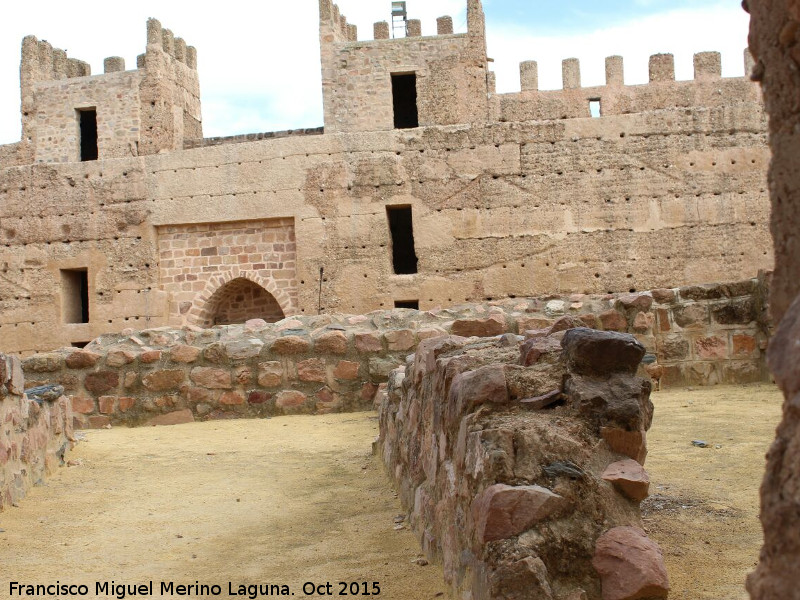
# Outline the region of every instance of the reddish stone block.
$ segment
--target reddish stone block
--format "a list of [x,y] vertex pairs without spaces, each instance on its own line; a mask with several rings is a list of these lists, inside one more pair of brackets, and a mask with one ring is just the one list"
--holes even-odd
[[191,363],[196,361],[201,352],[201,348],[183,344],[179,344],[169,350],[169,357],[172,362],[181,363]]
[[634,527],[615,527],[598,538],[592,563],[601,578],[602,594],[603,600],[632,600],[644,598],[653,600],[667,598],[670,587],[662,552],[656,543],[649,539],[641,529]]
[[129,350],[115,349],[106,353],[106,365],[110,367],[118,368],[131,363],[135,360],[137,354]]
[[696,339],[694,343],[695,348],[695,352],[698,358],[705,359],[722,359],[726,358],[727,352],[727,343],[725,339],[717,336],[710,336]]
[[98,400],[99,412],[105,414],[111,414],[114,412],[117,396],[101,396]]
[[735,357],[750,356],[756,353],[757,345],[757,340],[752,336],[744,334],[737,334],[732,336],[733,348],[733,356]]
[[670,303],[674,301],[676,297],[675,291],[671,289],[657,289],[651,291],[651,295],[656,302],[660,304],[666,304]]
[[598,329],[600,325],[600,321],[596,315],[590,313],[578,315],[578,319],[582,322],[584,326],[594,329]]
[[182,424],[194,422],[194,417],[190,409],[183,409],[185,410],[175,411],[154,417],[147,421],[145,424],[151,426],[161,426]]
[[509,398],[504,365],[486,365],[473,371],[462,372],[456,375],[452,381],[449,394],[452,405],[457,407],[455,414],[465,414],[472,411],[476,406],[483,404],[506,404]]
[[248,395],[248,404],[263,404],[270,400],[272,396],[272,394],[259,390],[252,390]]
[[414,347],[415,341],[414,332],[409,329],[403,329],[399,330],[392,330],[384,333],[384,338],[387,343],[387,347],[389,351],[405,351]]
[[502,315],[494,314],[486,318],[460,319],[454,321],[451,327],[451,331],[452,335],[467,337],[492,337],[506,332],[507,330],[505,319]]
[[314,344],[315,352],[319,353],[340,354],[345,354],[347,350],[347,338],[344,332],[337,330],[331,330],[323,333],[314,340]]
[[191,370],[190,375],[191,380],[196,384],[211,389],[228,389],[232,387],[232,378],[229,370],[207,367],[196,367]]
[[132,397],[120,397],[118,400],[118,405],[120,412],[126,412],[135,406],[136,402],[136,399]]
[[631,294],[622,294],[617,300],[617,304],[625,310],[629,310],[631,309],[644,312],[649,311],[653,303],[653,298],[651,295],[640,293],[633,293]]
[[605,470],[602,475],[603,479],[610,482],[622,493],[629,498],[637,501],[641,501],[648,497],[650,480],[648,474],[639,463],[632,459],[628,459],[610,464]]
[[606,442],[612,451],[629,457],[635,460],[643,466],[647,454],[646,439],[646,434],[644,430],[634,431],[628,431],[623,429],[612,427],[602,427],[600,432],[602,437]]
[[248,366],[243,366],[235,369],[234,373],[235,379],[240,385],[245,386],[251,383],[252,379],[252,369]]
[[333,374],[335,378],[345,380],[353,380],[358,378],[360,363],[348,361],[340,361],[334,370]]
[[177,369],[160,370],[149,373],[143,377],[142,382],[143,386],[150,391],[164,391],[178,388],[185,380],[185,371]]
[[648,331],[653,327],[655,320],[654,314],[647,312],[640,312],[635,315],[632,327],[635,332],[640,333],[644,333]]
[[162,356],[162,350],[148,350],[139,355],[139,359],[140,363],[149,364],[156,362],[160,360]]
[[88,427],[95,429],[104,428],[110,425],[111,421],[109,417],[101,415],[94,415],[88,417]]
[[524,335],[524,332],[530,330],[546,329],[552,325],[553,321],[549,319],[541,317],[517,317],[517,325],[519,334]]
[[607,331],[627,332],[628,326],[625,316],[616,310],[611,309],[600,314],[599,317],[603,329]]
[[360,333],[355,333],[354,339],[356,350],[360,353],[375,353],[380,352],[384,349],[380,338],[377,333],[367,332],[362,332]]
[[226,391],[220,396],[219,403],[223,405],[240,405],[245,403],[245,399],[241,393],[234,391]]
[[268,362],[259,363],[259,368],[258,385],[265,387],[276,387],[281,384],[283,376],[283,367],[281,363],[277,361],[270,361]]
[[92,367],[100,360],[101,356],[100,354],[84,350],[76,350],[68,355],[65,360],[65,363],[68,368],[77,369],[82,369]]
[[362,401],[371,403],[374,399],[375,395],[378,390],[378,386],[370,382],[368,382],[363,384],[360,393],[360,397]]
[[99,372],[88,373],[84,378],[84,386],[91,394],[100,395],[115,388],[119,383],[119,373],[112,371],[97,371]]
[[307,400],[307,396],[299,391],[293,390],[280,391],[276,396],[276,406],[283,408],[291,408],[303,405]]
[[72,396],[71,399],[72,408],[73,412],[84,414],[90,414],[95,412],[95,402],[93,398],[82,396]]
[[323,360],[316,358],[305,360],[297,363],[297,368],[298,378],[302,381],[321,382],[325,382],[325,364]]
[[503,484],[496,484],[491,486],[473,500],[471,508],[477,541],[481,544],[518,535],[531,527],[536,523],[553,515],[565,507],[568,503],[565,499],[545,488],[538,486],[511,486]]
[[656,311],[656,317],[659,331],[664,332],[668,332],[671,328],[669,318],[669,309],[659,308]]
[[291,335],[279,338],[273,342],[271,350],[277,354],[290,355],[306,353],[310,350],[311,344],[309,340],[303,337]]

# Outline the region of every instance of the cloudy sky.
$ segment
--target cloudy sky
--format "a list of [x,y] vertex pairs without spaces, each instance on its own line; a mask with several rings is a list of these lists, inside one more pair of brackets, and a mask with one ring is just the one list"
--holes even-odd
[[[124,56],[128,68],[135,67],[136,55],[145,51],[145,20],[152,15],[198,49],[205,136],[212,136],[319,126],[322,120],[316,0],[260,1],[229,0],[205,10],[196,0],[139,0],[131,2],[41,0],[7,3],[0,25],[0,144],[18,141],[20,133],[18,75],[21,38],[30,33],[68,51],[69,56],[91,62],[93,74],[101,73],[104,56]],[[737,0],[484,0],[487,23],[489,56],[494,58],[499,92],[519,91],[518,63],[524,60],[539,60],[541,89],[560,88],[561,59],[572,57],[581,58],[583,85],[603,84],[605,56],[619,54],[625,57],[626,84],[646,83],[648,55],[660,52],[675,53],[677,79],[692,78],[692,53],[706,49],[723,52],[723,76],[742,76],[748,19]],[[408,0],[409,17],[422,19],[423,35],[434,34],[436,16],[453,15],[456,31],[466,30],[465,0]],[[370,39],[373,22],[389,18],[391,0],[338,0],[338,4],[350,22],[358,26],[360,39]]]

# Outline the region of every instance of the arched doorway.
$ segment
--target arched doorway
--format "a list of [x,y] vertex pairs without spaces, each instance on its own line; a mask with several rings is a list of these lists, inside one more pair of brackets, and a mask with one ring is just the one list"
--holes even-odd
[[244,277],[239,277],[233,279],[216,290],[206,304],[201,325],[206,327],[225,324],[242,323],[249,319],[260,318],[268,322],[275,322],[284,318],[284,313],[274,296],[260,285]]

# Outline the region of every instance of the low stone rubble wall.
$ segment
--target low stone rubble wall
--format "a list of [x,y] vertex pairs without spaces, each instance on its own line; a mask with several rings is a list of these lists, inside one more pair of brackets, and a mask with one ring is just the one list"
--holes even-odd
[[648,495],[649,479],[642,466],[646,455],[645,435],[653,416],[650,381],[634,375],[646,349],[630,335],[583,328],[547,332],[523,342],[511,334],[484,341],[454,336],[423,340],[405,366],[392,373],[380,407],[380,436],[376,444],[427,556],[443,560],[445,576],[458,598],[474,600],[503,599],[572,600],[666,598],[669,586],[660,548],[643,532],[638,503]]
[[111,423],[137,424],[167,424],[202,419],[264,416],[294,412],[319,413],[372,408],[376,391],[422,340],[447,334],[488,337],[509,333],[531,337],[578,324],[601,330],[631,333],[646,348],[647,373],[664,385],[698,385],[767,381],[763,355],[768,329],[762,298],[767,294],[764,279],[742,282],[617,295],[507,299],[483,305],[471,305],[427,311],[398,309],[355,316],[337,314],[288,318],[273,325],[257,319],[242,325],[178,329],[160,328],[100,337],[82,350],[70,348],[25,358],[23,366],[31,385],[60,384],[71,397],[78,427],[102,427]]
[[72,440],[72,414],[70,402],[59,386],[50,386],[44,389],[30,390],[30,396],[25,394],[24,376],[18,358],[0,354],[0,510],[16,502],[23,497],[31,486],[41,483],[44,477],[64,462],[64,456]]

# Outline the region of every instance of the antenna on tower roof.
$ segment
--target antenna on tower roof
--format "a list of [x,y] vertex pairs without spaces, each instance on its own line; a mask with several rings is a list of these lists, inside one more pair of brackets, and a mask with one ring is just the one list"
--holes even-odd
[[392,34],[394,38],[398,37],[397,32],[399,29],[402,33],[401,37],[406,37],[408,32],[407,27],[407,17],[406,2],[402,0],[392,1]]

